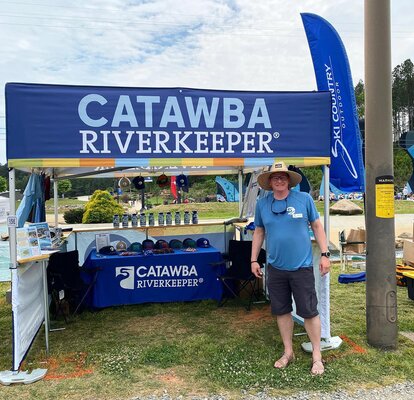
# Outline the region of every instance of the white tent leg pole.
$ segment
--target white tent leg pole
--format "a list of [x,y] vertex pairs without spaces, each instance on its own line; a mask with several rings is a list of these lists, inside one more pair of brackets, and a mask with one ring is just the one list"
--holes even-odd
[[323,168],[324,178],[324,226],[327,237],[328,243],[329,246],[330,238],[330,217],[329,213],[330,197],[330,189],[329,185],[330,177],[330,171],[328,166],[324,166]]
[[[320,292],[321,296],[321,305],[323,309],[320,313],[324,316],[322,324],[322,337],[328,340],[331,338],[330,327],[330,293],[329,274],[328,274],[321,278]],[[330,194],[330,189],[329,185],[330,179],[330,172],[329,167],[325,165],[323,168],[324,178],[324,227],[327,239],[327,244],[329,249],[330,239],[330,223],[329,216]]]
[[243,178],[242,169],[239,169],[238,176],[238,181],[239,199],[239,217],[244,217],[242,216],[243,202],[243,193],[242,195],[243,189]]
[[[9,227],[9,240],[10,262],[10,268],[16,268],[17,264],[17,255],[16,232],[16,226],[11,226],[13,227]],[[15,169],[11,168],[9,171],[9,196],[10,212],[10,216],[16,216],[16,207],[15,184]]]
[[[321,351],[336,349],[341,345],[342,340],[339,336],[331,337],[330,326],[330,296],[329,273],[320,278],[320,283],[319,288],[317,288],[319,296],[318,299],[318,305],[321,321]],[[329,184],[330,179],[328,166],[324,166],[324,222],[324,226],[329,247],[330,240],[329,207],[329,197],[330,193]],[[308,352],[312,352],[312,346],[310,342],[308,342],[301,345],[304,351]]]
[[50,329],[49,310],[48,288],[47,277],[47,261],[43,260],[41,262],[42,270],[43,292],[44,311],[45,327],[45,336],[46,354],[48,357],[49,353],[49,333]]
[[[9,233],[9,241],[10,263],[12,286],[12,309],[14,305],[13,302],[13,287],[16,283],[16,274],[14,273],[17,267],[17,249],[16,230],[16,226],[10,226],[8,227]],[[9,171],[9,198],[10,212],[9,216],[16,216],[16,206],[15,183],[15,169],[12,167]],[[12,368],[13,374],[17,373],[17,366],[15,369],[15,364],[13,360]],[[13,344],[15,339],[14,326],[14,320],[12,320],[13,326]],[[14,357],[14,350],[13,352],[13,359]],[[17,218],[16,220],[16,224],[17,226]]]
[[54,201],[54,226],[57,227],[58,227],[58,193],[57,180],[53,179],[53,183]]

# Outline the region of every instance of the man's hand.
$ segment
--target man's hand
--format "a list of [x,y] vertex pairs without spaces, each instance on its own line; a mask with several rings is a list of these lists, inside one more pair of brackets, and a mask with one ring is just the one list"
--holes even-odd
[[330,272],[330,261],[328,257],[322,256],[320,258],[319,268],[321,276],[323,276]]
[[251,270],[254,275],[258,278],[262,278],[263,273],[262,273],[260,265],[256,260],[256,262],[252,262],[251,266]]

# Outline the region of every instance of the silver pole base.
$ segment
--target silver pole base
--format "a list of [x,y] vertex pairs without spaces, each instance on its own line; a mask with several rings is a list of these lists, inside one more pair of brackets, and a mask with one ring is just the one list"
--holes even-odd
[[[336,337],[331,337],[327,339],[321,339],[320,345],[321,347],[321,351],[331,350],[336,349],[342,344],[342,339],[338,336],[334,336]],[[306,342],[301,344],[302,349],[306,352],[311,353],[312,353],[312,346],[311,342]]]
[[20,372],[12,371],[4,371],[0,372],[0,383],[7,386],[17,383],[26,384],[30,384],[35,382],[41,379],[43,379],[47,372],[47,369],[36,369],[29,373],[26,371],[18,371]]

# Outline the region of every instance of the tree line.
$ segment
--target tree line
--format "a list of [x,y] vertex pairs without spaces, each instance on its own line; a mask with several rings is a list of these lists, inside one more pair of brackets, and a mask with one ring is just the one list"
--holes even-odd
[[[392,107],[393,129],[394,142],[397,142],[403,133],[409,131],[414,130],[414,65],[410,58],[401,63],[392,70]],[[355,87],[355,93],[358,115],[360,119],[365,119],[365,107],[364,103],[365,99],[365,89],[363,81],[361,79]]]
[[[414,65],[410,58],[395,67],[392,72],[392,107],[393,135],[394,175],[396,189],[402,190],[404,186],[413,173],[413,167],[412,160],[406,150],[399,146],[399,140],[404,133],[410,131],[414,131]],[[363,152],[365,149],[365,131],[364,127],[365,111],[365,89],[363,81],[361,79],[355,87],[355,95],[358,114],[360,120],[360,124],[363,147]]]

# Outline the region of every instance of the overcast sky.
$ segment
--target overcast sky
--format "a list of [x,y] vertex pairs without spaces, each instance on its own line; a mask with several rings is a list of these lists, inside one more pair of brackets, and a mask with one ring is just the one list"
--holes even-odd
[[[128,0],[37,0],[15,1],[0,0],[0,80],[2,88],[0,92],[0,164],[6,161],[4,88],[5,82],[21,82],[90,85],[163,87],[186,87],[211,89],[289,91],[317,89],[310,54],[300,15],[303,11],[314,13],[326,18],[335,28],[343,40],[349,59],[354,85],[364,76],[363,0]],[[414,8],[412,0],[392,0],[392,68],[409,58],[414,61]]]

